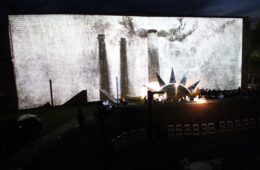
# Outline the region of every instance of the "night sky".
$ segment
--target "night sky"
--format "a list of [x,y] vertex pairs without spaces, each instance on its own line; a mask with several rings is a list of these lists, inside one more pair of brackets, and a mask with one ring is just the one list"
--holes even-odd
[[254,26],[260,19],[260,0],[23,0],[11,0],[4,3],[2,1],[0,8],[0,24],[6,24],[8,19],[8,14],[78,14],[121,14],[150,15],[148,14],[157,15],[187,16],[240,16],[249,16],[251,21],[251,25]]

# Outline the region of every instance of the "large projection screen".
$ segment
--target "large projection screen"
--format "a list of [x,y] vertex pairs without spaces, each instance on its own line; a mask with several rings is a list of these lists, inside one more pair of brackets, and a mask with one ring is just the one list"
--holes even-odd
[[[38,107],[51,101],[49,80],[52,80],[54,105],[61,105],[83,90],[87,90],[88,101],[100,101],[100,89],[106,88],[112,96],[116,96],[116,76],[119,81],[119,93],[132,97],[141,96],[144,85],[151,82],[150,76],[155,74],[156,69],[164,81],[168,84],[173,67],[176,81],[180,81],[185,73],[187,77],[187,87],[200,79],[199,88],[227,90],[236,89],[241,86],[242,50],[243,18],[226,18],[176,17],[160,17],[89,15],[9,15],[9,26],[12,60],[14,67],[19,109]],[[157,58],[157,64],[149,66],[151,56]],[[151,67],[153,72],[148,72]]]

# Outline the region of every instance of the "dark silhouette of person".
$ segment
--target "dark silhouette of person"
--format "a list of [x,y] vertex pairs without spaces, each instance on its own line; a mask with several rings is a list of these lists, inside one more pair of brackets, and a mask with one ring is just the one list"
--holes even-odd
[[82,127],[84,126],[85,122],[85,118],[82,112],[82,110],[80,107],[78,110],[78,114],[77,118],[79,126]]

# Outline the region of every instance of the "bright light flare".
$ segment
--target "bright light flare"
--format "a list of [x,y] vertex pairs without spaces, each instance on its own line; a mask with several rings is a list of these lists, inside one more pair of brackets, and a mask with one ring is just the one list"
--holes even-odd
[[[147,91],[150,90],[155,91],[159,91],[161,90],[160,86],[158,82],[152,82],[145,84],[141,89],[141,96],[143,99],[146,95],[147,97]],[[154,96],[154,99],[158,98],[158,96],[156,93]]]
[[175,83],[175,96],[177,96],[178,92],[178,88],[179,84],[177,83]]
[[194,103],[195,102],[199,104],[202,104],[207,103],[206,99],[204,98],[199,98],[197,95],[194,99]]
[[143,86],[141,89],[141,95],[142,99],[147,96],[147,87]]
[[160,91],[160,86],[158,82],[151,82],[146,85],[146,86],[154,91]]

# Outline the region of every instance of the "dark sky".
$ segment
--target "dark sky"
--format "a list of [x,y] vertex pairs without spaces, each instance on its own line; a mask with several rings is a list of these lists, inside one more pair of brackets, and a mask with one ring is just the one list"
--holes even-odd
[[2,2],[0,8],[0,24],[7,24],[7,14],[73,14],[96,13],[100,14],[105,13],[119,14],[126,13],[134,13],[159,15],[188,16],[249,16],[253,27],[256,22],[260,21],[260,0],[10,0],[5,3]]

